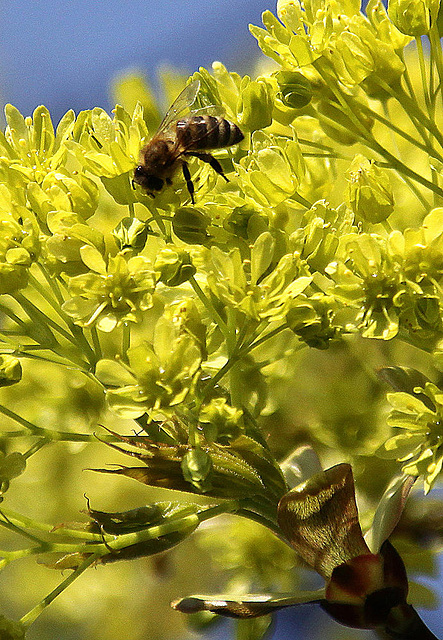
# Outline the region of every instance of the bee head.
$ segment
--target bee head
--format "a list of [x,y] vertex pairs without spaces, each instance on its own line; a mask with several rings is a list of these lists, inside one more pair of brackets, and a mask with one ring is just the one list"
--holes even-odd
[[163,188],[164,184],[164,180],[152,174],[147,173],[145,168],[141,164],[134,169],[133,182],[139,184],[142,188],[148,192],[159,191]]

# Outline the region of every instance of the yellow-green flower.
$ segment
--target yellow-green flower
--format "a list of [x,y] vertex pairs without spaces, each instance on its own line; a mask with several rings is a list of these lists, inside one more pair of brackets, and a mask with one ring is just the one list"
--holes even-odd
[[0,293],[11,293],[27,286],[30,265],[38,258],[40,247],[38,227],[35,219],[30,212],[23,207],[18,210],[11,201],[9,209],[11,213],[6,212],[3,205],[10,201],[10,195],[5,185],[0,185],[0,206],[2,218],[0,228]]
[[123,204],[133,203],[146,197],[138,190],[134,190],[131,185],[133,170],[138,163],[140,150],[149,137],[141,106],[137,105],[131,117],[122,107],[116,105],[113,119],[102,109],[97,107],[89,111],[84,111],[79,114],[73,134],[74,139],[69,141],[69,149],[73,152],[81,166],[94,175],[100,177],[106,188],[118,203]]
[[42,252],[45,265],[51,273],[57,275],[64,273],[70,276],[78,275],[86,272],[89,268],[82,258],[85,254],[85,245],[94,248],[102,255],[105,249],[105,245],[103,235],[82,220],[77,214],[62,210],[60,211],[51,211],[47,214],[46,223],[51,236],[45,236],[42,245]]
[[377,166],[361,155],[357,155],[351,164],[348,171],[348,186],[346,196],[347,201],[354,214],[359,218],[374,224],[386,220],[394,210],[394,198],[388,172],[384,169]]
[[97,376],[107,388],[107,400],[110,408],[120,416],[133,419],[160,410],[165,415],[172,415],[175,406],[183,402],[195,385],[202,358],[201,348],[193,336],[174,324],[173,320],[162,317],[157,324],[153,345],[146,341],[127,350],[128,366],[115,361],[103,360],[98,363]]
[[408,35],[419,37],[428,33],[432,22],[436,19],[440,2],[437,0],[389,0],[388,7],[388,13],[390,18],[399,31]]
[[[150,261],[142,256],[136,256],[126,261],[124,257],[120,255],[109,258],[107,265],[99,253],[91,247],[85,246],[83,250],[83,258],[92,269],[87,273],[72,277],[69,281],[69,291],[72,297],[64,303],[63,308],[66,313],[72,317],[77,324],[84,327],[95,324],[102,331],[109,332],[122,323],[139,321],[143,312],[153,306],[152,297],[155,287],[155,277]],[[85,249],[89,249],[89,255],[85,255]]]
[[[387,440],[379,450],[378,455],[387,458],[396,459],[402,463],[402,469],[405,474],[424,477],[425,494],[430,491],[441,471],[443,463],[443,392],[434,384],[428,382],[422,387],[415,387],[414,395],[404,392],[388,394],[387,398],[393,409],[388,418],[388,424],[395,428],[397,434]],[[423,400],[419,398],[418,394],[424,394]]]
[[248,199],[251,199],[254,204],[264,207],[274,207],[282,203],[294,194],[305,176],[305,165],[298,142],[295,138],[278,138],[261,131],[256,131],[252,136],[252,148],[249,154],[241,159],[237,167],[239,175],[238,182]]
[[47,174],[57,170],[65,164],[68,150],[66,144],[74,129],[75,115],[72,110],[68,111],[58,124],[55,132],[48,109],[42,105],[36,108],[32,117],[24,118],[14,106],[7,104],[5,110],[7,126],[4,134],[0,134],[0,141],[1,155],[7,161],[8,166],[21,173],[28,181],[40,184]]
[[256,240],[251,250],[250,262],[242,262],[239,249],[233,249],[227,255],[217,247],[212,247],[208,267],[207,282],[212,294],[226,307],[230,307],[256,321],[266,319],[270,321],[284,318],[287,309],[291,307],[294,301],[309,285],[312,278],[297,253],[284,255],[267,275],[267,271],[273,261],[274,241],[270,232],[264,232]]
[[395,230],[386,238],[372,234],[351,235],[342,239],[340,253],[342,260],[333,261],[325,269],[337,285],[330,289],[326,288],[338,301],[360,310],[356,319],[363,336],[388,340],[394,337],[400,329],[409,333],[409,337],[420,346],[432,349],[441,335],[440,292],[440,280],[443,267],[441,245],[441,229],[442,209],[436,209],[427,216],[422,229],[406,229],[404,233]]

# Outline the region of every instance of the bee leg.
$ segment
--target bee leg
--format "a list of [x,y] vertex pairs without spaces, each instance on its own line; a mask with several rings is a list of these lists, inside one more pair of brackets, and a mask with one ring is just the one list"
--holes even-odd
[[194,156],[203,161],[208,163],[216,172],[224,178],[226,182],[230,182],[225,175],[221,166],[217,159],[208,153],[192,152],[188,152],[184,155]]
[[182,161],[182,167],[183,173],[191,199],[192,204],[195,204],[194,195],[194,186],[189,169],[188,164],[184,161]]

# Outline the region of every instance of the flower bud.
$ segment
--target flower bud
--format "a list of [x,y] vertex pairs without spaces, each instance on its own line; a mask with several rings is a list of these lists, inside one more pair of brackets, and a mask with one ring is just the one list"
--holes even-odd
[[[21,475],[25,471],[26,465],[26,459],[22,453],[14,452],[8,455],[4,455],[0,450],[0,494],[5,493],[8,489],[11,480]],[[0,632],[0,638],[4,638],[3,637]]]
[[416,37],[427,34],[428,33],[432,22],[437,16],[439,4],[438,0],[390,0],[388,6],[388,14],[391,20],[400,32]]
[[291,108],[300,109],[306,106],[312,100],[312,91],[310,81],[304,76],[298,72],[280,71],[275,76],[281,92],[278,95],[285,105]]
[[376,166],[373,162],[358,154],[351,164],[347,174],[349,182],[346,195],[348,204],[356,216],[373,224],[381,222],[387,219],[394,209],[394,199],[390,182],[389,175],[386,170]]
[[166,247],[161,250],[156,259],[154,266],[156,272],[159,280],[168,286],[177,286],[188,280],[195,274],[196,270],[187,251]]
[[249,131],[254,131],[269,126],[272,122],[273,98],[271,94],[271,87],[267,82],[259,80],[257,81],[250,81],[246,75],[240,89],[241,94],[237,105],[237,109],[239,122],[243,128]]
[[124,217],[112,232],[120,251],[125,251],[132,250],[137,253],[141,251],[144,248],[150,229],[149,225],[136,218],[130,217]]
[[200,491],[204,491],[211,488],[211,484],[209,478],[212,467],[212,461],[210,455],[201,448],[197,447],[189,450],[184,456],[181,463],[181,467],[184,479],[193,485]]
[[229,405],[224,398],[213,398],[208,404],[204,406],[200,412],[199,419],[199,424],[204,433],[206,441],[211,442],[219,442],[223,444],[229,444],[229,442],[240,435],[241,431],[241,423],[243,412]]
[[206,230],[209,223],[209,218],[199,210],[194,207],[181,207],[176,212],[173,218],[172,225],[174,233],[179,239],[188,244],[204,244],[209,237]]
[[417,299],[414,309],[417,321],[421,328],[432,331],[441,331],[441,326],[442,322],[440,312],[439,301],[437,297],[425,296]]
[[0,357],[0,387],[10,386],[17,383],[21,380],[22,374],[22,369],[20,361],[16,357],[6,354],[2,354]]

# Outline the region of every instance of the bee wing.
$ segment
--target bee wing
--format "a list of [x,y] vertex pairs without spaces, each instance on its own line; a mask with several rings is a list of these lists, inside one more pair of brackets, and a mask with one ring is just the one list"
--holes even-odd
[[165,115],[160,125],[157,133],[167,130],[171,125],[171,124],[177,120],[182,112],[194,103],[200,87],[200,80],[195,80],[187,85],[177,97]]
[[[176,151],[177,157],[187,152],[188,149],[197,150],[199,142],[209,136],[214,130],[220,126],[220,121],[217,117],[210,126],[209,124],[204,128],[202,128],[200,133],[189,140],[188,144],[183,145],[182,141],[177,138],[176,145]],[[191,122],[193,118],[206,115],[211,116],[224,116],[225,112],[224,108],[220,105],[206,105],[206,106],[190,111],[188,121]]]
[[225,109],[220,105],[216,105],[212,104],[210,105],[206,105],[202,107],[195,109],[191,110],[189,116],[193,117],[196,116],[202,116],[207,115],[225,117]]

